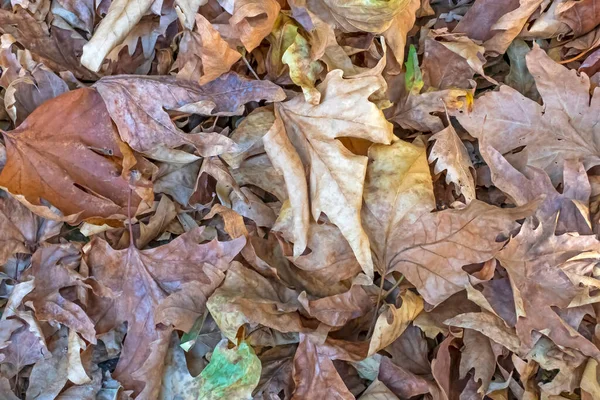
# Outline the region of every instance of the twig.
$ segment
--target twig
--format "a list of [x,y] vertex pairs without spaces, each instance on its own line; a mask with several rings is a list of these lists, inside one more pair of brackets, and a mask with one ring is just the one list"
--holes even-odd
[[257,80],[261,80],[248,61],[245,56],[246,55],[242,53],[242,59],[249,70],[252,74]]

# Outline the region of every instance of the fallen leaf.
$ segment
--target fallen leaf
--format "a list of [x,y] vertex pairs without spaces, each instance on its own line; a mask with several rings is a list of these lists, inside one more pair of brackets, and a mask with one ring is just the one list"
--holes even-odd
[[[385,84],[375,77],[368,77],[344,80],[340,71],[332,71],[317,88],[321,93],[321,103],[315,106],[305,102],[299,97],[276,106],[276,111],[285,126],[285,131],[278,130],[278,135],[281,139],[280,145],[273,144],[272,149],[266,150],[272,160],[280,149],[284,152],[295,154],[287,144],[292,144],[297,153],[292,159],[299,157],[304,165],[310,165],[309,185],[306,181],[304,170],[295,161],[287,172],[288,176],[286,182],[288,193],[306,193],[310,187],[311,210],[313,219],[317,221],[322,212],[326,214],[332,223],[338,226],[348,241],[362,268],[369,277],[373,275],[373,265],[370,254],[368,239],[362,228],[360,217],[362,187],[366,170],[366,158],[355,155],[346,150],[336,138],[342,135],[365,139],[377,143],[389,143],[392,139],[391,127],[375,104],[368,101],[368,96],[380,88]],[[303,238],[309,225],[307,219],[308,199],[302,204],[292,203],[294,217],[295,221],[302,221],[301,229],[295,224],[299,237]],[[364,112],[359,116],[355,116],[353,110],[359,102],[363,104],[359,106]],[[302,253],[304,242],[295,249],[296,256]],[[338,102],[337,96],[345,97],[345,102]]]
[[[166,245],[147,250],[138,250],[132,245],[126,250],[114,250],[102,239],[95,237],[86,251],[85,260],[95,278],[114,293],[113,297],[94,297],[88,313],[95,322],[98,334],[107,332],[124,322],[128,322],[127,336],[114,375],[127,389],[133,389],[143,398],[154,398],[160,388],[160,379],[154,379],[162,373],[162,358],[166,352],[172,324],[176,329],[189,330],[196,318],[203,312],[206,298],[220,283],[229,264],[245,243],[245,239],[238,239],[228,242],[213,241],[204,245],[198,244],[203,229],[197,229],[186,233]],[[182,306],[191,312],[181,313]]]
[[192,80],[196,80],[201,85],[205,84],[217,78],[221,75],[228,72],[233,64],[237,62],[241,57],[240,53],[230,47],[229,45],[212,26],[209,21],[200,14],[196,14],[195,19],[196,31],[185,31],[179,45],[179,55],[173,67],[178,69],[177,77],[181,79]]
[[[119,157],[123,157],[113,125],[99,95],[93,89],[81,89],[66,93],[40,106],[15,130],[3,133],[7,149],[8,160],[0,175],[0,184],[13,194],[23,195],[31,204],[40,205],[43,198],[67,215],[77,214],[76,221],[97,217],[112,218],[127,215],[127,201],[130,190],[127,181],[121,177]],[[132,207],[136,206],[141,199],[132,193]],[[56,110],[61,110],[61,117],[57,118]]]
[[210,400],[213,399],[226,399],[233,398],[243,400],[248,400],[252,399],[252,392],[259,382],[261,369],[261,364],[252,347],[243,341],[236,346],[230,349],[227,345],[227,341],[225,338],[215,349],[210,362],[200,375],[200,390],[197,398]]
[[[179,81],[172,77],[127,76],[105,77],[96,83],[95,87],[103,98],[111,118],[117,126],[120,137],[136,151],[157,156],[163,151],[177,147],[187,143],[194,144],[205,155],[214,155],[206,151],[214,151],[215,139],[220,137],[222,149],[218,154],[228,151],[233,144],[228,138],[215,133],[208,135],[202,133],[186,135],[172,123],[166,110],[172,110],[207,115],[221,114],[226,115],[237,115],[243,112],[245,103],[264,99],[270,101],[281,101],[285,96],[281,88],[269,82],[255,81],[249,80],[234,73],[230,73],[201,86],[193,82]],[[205,143],[209,145],[204,150]]]
[[319,354],[319,346],[310,335],[300,334],[300,342],[294,360],[293,376],[296,387],[293,393],[292,399],[303,399],[319,397],[325,398],[346,399],[353,399],[354,397],[345,385],[335,368],[332,361],[326,356]]
[[372,303],[366,292],[361,286],[355,285],[350,288],[347,292],[341,294],[313,300],[309,300],[305,292],[302,292],[299,297],[299,301],[310,316],[330,326],[343,326],[351,319],[359,317],[366,314],[372,306]]
[[[580,159],[587,170],[600,162],[600,158],[592,144],[595,142],[595,110],[597,101],[593,96],[590,102],[589,91],[589,78],[585,75],[580,76],[551,60],[537,44],[527,55],[527,65],[535,80],[537,88],[544,102],[544,107],[527,98],[508,86],[502,86],[499,91],[488,93],[476,100],[473,112],[467,115],[458,115],[457,120],[476,138],[485,138],[488,144],[503,154],[511,151],[520,146],[526,146],[529,165],[543,169],[549,174],[554,184],[560,183],[564,161],[571,159]],[[563,89],[557,89],[558,83]],[[502,107],[495,106],[502,103]]]
[[433,135],[429,140],[435,140],[435,144],[432,147],[428,159],[430,163],[435,162],[434,173],[437,174],[445,170],[446,172],[446,184],[452,182],[460,193],[464,196],[467,204],[476,198],[475,189],[475,184],[472,173],[474,169],[473,165],[466,148],[458,136],[452,125],[448,125],[445,129]]

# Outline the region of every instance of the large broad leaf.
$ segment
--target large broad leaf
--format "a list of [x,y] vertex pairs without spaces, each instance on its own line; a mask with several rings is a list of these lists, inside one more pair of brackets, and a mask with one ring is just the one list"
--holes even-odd
[[596,346],[577,332],[577,327],[572,327],[562,318],[561,313],[572,305],[573,300],[579,296],[585,303],[585,289],[579,285],[586,285],[585,276],[593,264],[598,262],[597,250],[600,243],[594,235],[582,236],[571,234],[555,235],[554,219],[541,222],[537,228],[532,220],[527,220],[519,234],[496,256],[508,272],[512,289],[517,318],[516,327],[517,333],[524,345],[530,348],[534,346],[533,331],[545,334],[559,346],[576,349],[589,356],[600,357],[600,352]]
[[[367,275],[373,276],[373,265],[370,254],[369,241],[362,227],[360,213],[367,158],[350,153],[337,138],[348,137],[363,139],[375,143],[390,143],[393,137],[391,124],[386,121],[381,110],[368,99],[370,95],[386,87],[381,77],[370,76],[353,79],[342,79],[342,71],[336,70],[329,73],[326,78],[317,88],[321,93],[321,102],[317,105],[308,104],[303,97],[297,97],[287,102],[276,105],[277,117],[281,119],[263,139],[267,153],[273,164],[284,176],[294,216],[295,245],[294,255],[299,256],[306,246],[309,221],[309,204],[315,221],[324,213],[340,230],[349,243],[360,264]],[[309,170],[308,183],[305,173],[305,167]]]
[[549,174],[554,184],[560,183],[562,177],[564,161],[571,159],[580,159],[588,169],[600,163],[600,149],[598,145],[600,138],[600,130],[598,122],[598,112],[600,108],[600,97],[595,93],[590,100],[590,82],[586,75],[579,76],[576,71],[568,69],[550,59],[542,49],[535,45],[526,57],[529,70],[534,77],[537,88],[543,99],[543,106],[523,96],[515,90],[507,86],[502,86],[499,91],[489,92],[477,99],[472,113],[457,116],[459,122],[476,138],[484,138],[488,144],[503,154],[523,146],[527,149],[530,165],[543,169]]
[[[66,215],[76,215],[70,222],[97,217],[110,217],[121,218],[128,214],[127,206],[130,189],[127,181],[121,177],[122,163],[121,143],[100,95],[92,89],[79,89],[59,96],[37,108],[17,129],[3,133],[7,150],[8,161],[0,174],[0,184],[13,194],[24,196],[25,200],[34,205],[42,205],[42,199],[48,201]],[[131,201],[130,214],[135,214],[135,208],[141,200],[134,192]]]
[[518,226],[515,221],[532,213],[538,204],[512,209],[502,209],[474,200],[465,209],[452,209],[431,213],[434,203],[431,180],[424,148],[398,140],[391,146],[373,145],[369,151],[371,162],[368,170],[364,198],[363,218],[371,239],[378,269],[383,272],[399,271],[403,273],[429,304],[437,305],[452,295],[464,289],[470,280],[477,279],[462,269],[466,265],[483,262],[493,258],[502,248],[511,230]]
[[198,244],[202,234],[202,229],[194,229],[164,246],[141,251],[132,246],[124,250],[113,250],[108,243],[96,236],[92,241],[86,255],[86,262],[92,275],[113,292],[113,297],[94,297],[88,313],[96,323],[96,329],[100,334],[110,331],[124,322],[128,322],[126,339],[114,375],[126,388],[135,390],[144,399],[156,398],[160,385],[163,361],[173,327],[186,331],[190,330],[196,318],[204,313],[206,300],[223,279],[230,262],[239,252],[245,244],[245,239],[241,238],[228,242],[213,241],[206,244]]
[[160,159],[165,150],[171,149],[187,143],[194,144],[203,156],[218,155],[230,149],[234,144],[228,137],[215,133],[205,133],[185,135],[171,120],[166,110],[174,110],[205,115],[237,115],[243,113],[245,104],[252,101],[266,100],[270,102],[283,100],[285,95],[282,89],[268,81],[250,80],[234,73],[229,73],[202,86],[194,82],[178,80],[170,76],[112,76],[101,79],[94,86],[103,98],[110,115],[117,126],[121,138],[137,151],[146,153]]

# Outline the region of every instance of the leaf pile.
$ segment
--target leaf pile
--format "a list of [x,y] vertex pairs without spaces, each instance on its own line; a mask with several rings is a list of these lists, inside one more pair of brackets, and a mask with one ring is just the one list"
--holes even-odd
[[485,399],[600,399],[600,180],[600,8],[595,0],[137,0],[14,0],[0,2],[0,399],[156,400]]

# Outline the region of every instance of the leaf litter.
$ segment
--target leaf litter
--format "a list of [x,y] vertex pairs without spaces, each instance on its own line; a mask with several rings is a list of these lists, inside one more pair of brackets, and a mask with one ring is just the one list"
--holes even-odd
[[162,400],[469,399],[600,399],[600,327],[596,314],[600,300],[600,94],[600,14],[595,0],[387,0],[175,0],[171,1],[15,0],[0,2],[0,399]]

